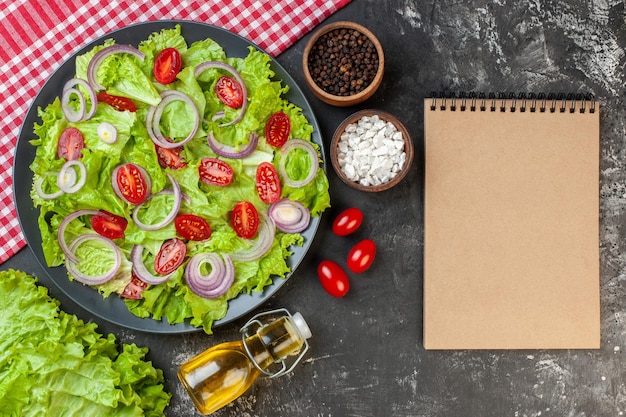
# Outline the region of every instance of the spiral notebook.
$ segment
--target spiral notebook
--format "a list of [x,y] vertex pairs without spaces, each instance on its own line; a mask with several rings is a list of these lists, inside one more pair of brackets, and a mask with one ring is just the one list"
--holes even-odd
[[599,240],[599,103],[583,96],[479,96],[424,99],[425,166],[424,305],[424,348],[431,349],[594,349],[600,346]]

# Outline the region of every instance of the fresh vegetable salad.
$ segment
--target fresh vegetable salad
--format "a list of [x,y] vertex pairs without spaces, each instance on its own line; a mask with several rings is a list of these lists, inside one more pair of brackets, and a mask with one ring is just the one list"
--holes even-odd
[[59,96],[45,108],[38,108],[41,124],[34,125],[36,156],[31,168],[35,175],[31,198],[40,209],[39,224],[46,261],[49,266],[66,265],[69,278],[94,287],[105,297],[119,294],[133,314],[175,324],[186,320],[210,334],[213,322],[225,316],[229,299],[254,291],[261,291],[277,277],[283,278],[291,271],[287,263],[292,245],[303,245],[302,231],[308,228],[311,216],[319,216],[330,204],[328,181],[321,165],[319,146],[311,141],[313,128],[297,106],[283,98],[288,88],[274,78],[270,56],[251,47],[246,58],[230,58],[216,41],[209,39],[187,44],[178,26],[155,33],[135,47],[109,40],[76,58],[76,76],[59,89]]

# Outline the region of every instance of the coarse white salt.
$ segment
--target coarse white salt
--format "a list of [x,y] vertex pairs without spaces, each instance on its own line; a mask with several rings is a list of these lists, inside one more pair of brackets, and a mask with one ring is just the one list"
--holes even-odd
[[364,116],[355,122],[347,125],[338,142],[338,162],[341,169],[347,178],[364,186],[381,185],[395,178],[404,166],[406,159],[403,134],[396,127],[393,123],[383,120],[377,115]]

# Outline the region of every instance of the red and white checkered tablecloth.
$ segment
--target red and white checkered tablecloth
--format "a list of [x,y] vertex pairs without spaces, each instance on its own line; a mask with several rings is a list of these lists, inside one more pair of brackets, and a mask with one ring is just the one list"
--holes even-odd
[[287,1],[245,0],[181,0],[159,1],[155,4],[120,0],[67,0],[63,2],[49,2],[45,0],[0,1],[0,84],[2,88],[1,102],[2,116],[0,122],[0,263],[4,262],[26,244],[20,228],[13,200],[12,185],[13,155],[21,124],[30,104],[46,80],[67,58],[84,45],[114,30],[131,24],[155,20],[185,20],[202,22],[225,28],[249,39],[275,57],[333,13],[347,4],[351,0],[291,0]]

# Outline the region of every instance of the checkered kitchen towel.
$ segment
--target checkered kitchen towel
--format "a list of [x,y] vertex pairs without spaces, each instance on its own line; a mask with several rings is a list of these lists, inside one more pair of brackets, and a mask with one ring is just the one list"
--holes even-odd
[[55,0],[18,0],[8,1],[0,0],[0,84],[2,88],[0,130],[0,264],[26,245],[18,221],[12,194],[12,176],[13,154],[21,124],[30,104],[48,77],[71,55],[87,43],[114,30],[131,24],[154,20],[186,20],[204,22],[225,28],[251,40],[275,57],[333,13],[347,4],[351,0],[290,0],[286,1],[250,0],[171,0],[152,3],[118,0]]

